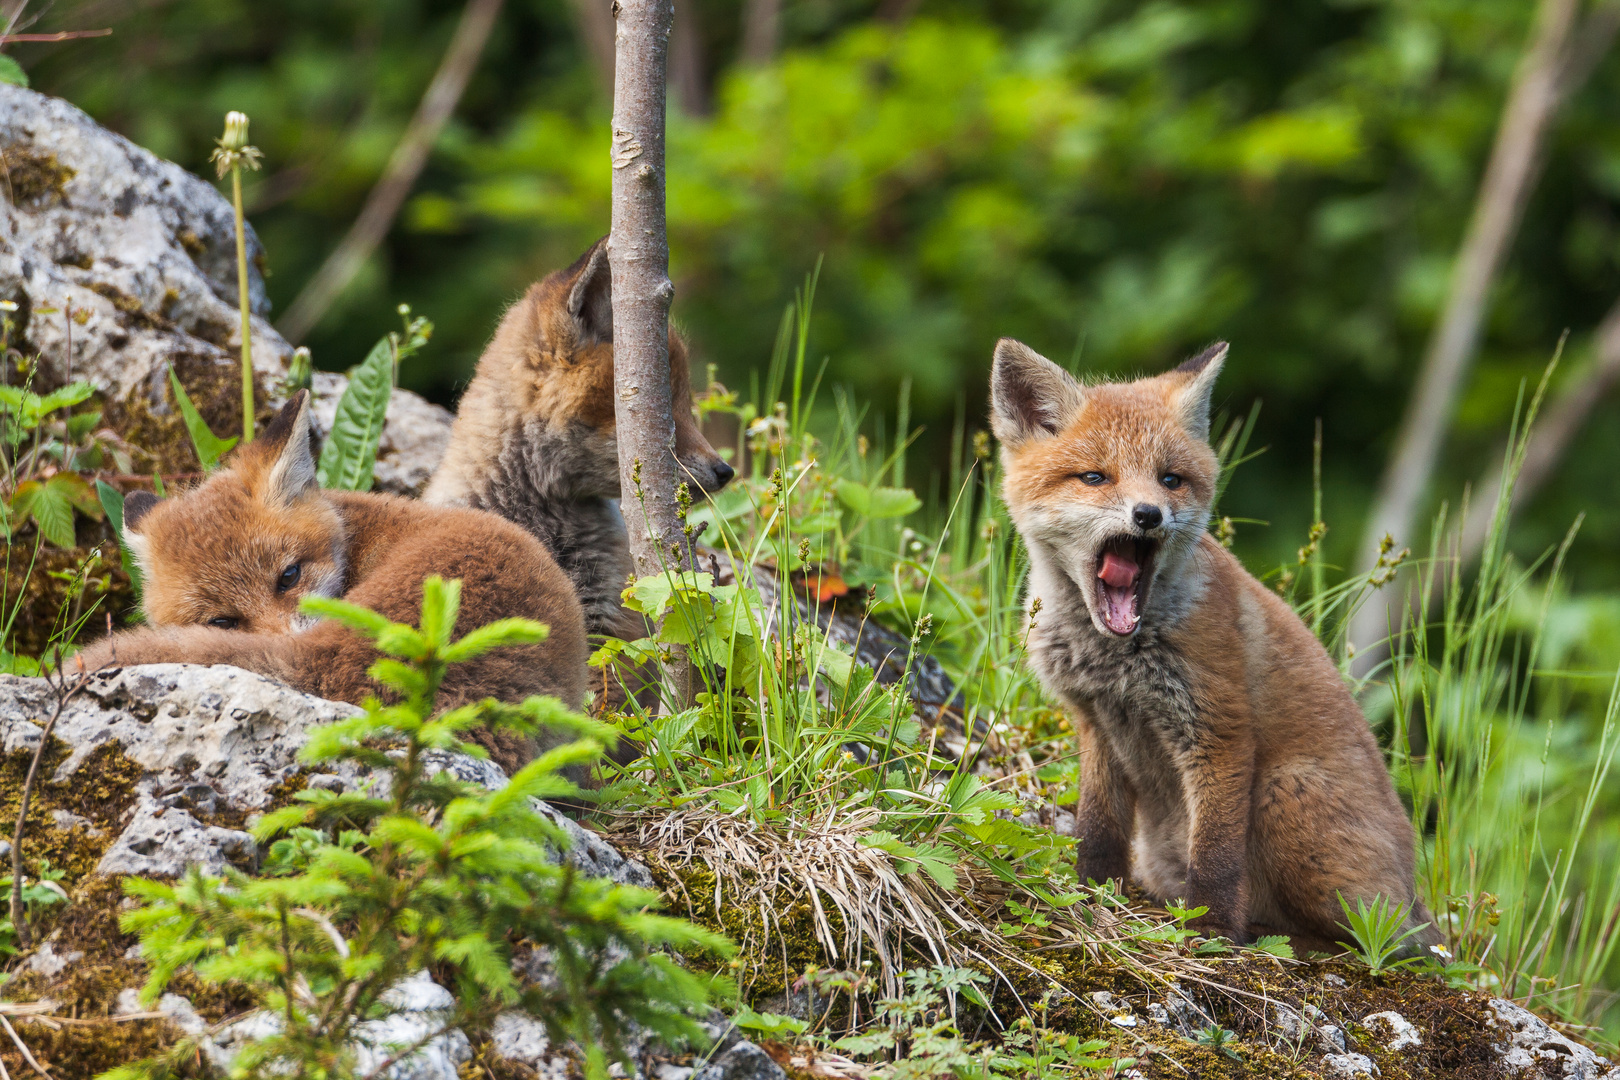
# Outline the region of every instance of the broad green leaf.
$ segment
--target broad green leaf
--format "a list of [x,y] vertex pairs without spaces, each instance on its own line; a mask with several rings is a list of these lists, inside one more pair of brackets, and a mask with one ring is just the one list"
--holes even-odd
[[839,482],[835,494],[841,504],[859,516],[877,519],[905,517],[921,508],[922,502],[910,489],[894,487],[872,487],[852,481],[846,480]]
[[70,549],[75,546],[73,522],[73,504],[63,487],[35,480],[20,483],[13,494],[10,507],[12,529],[20,528],[30,517],[35,522],[45,540],[60,548]]
[[172,367],[169,371],[170,384],[187,430],[198,458],[205,472],[212,472],[219,461],[237,442],[236,438],[221,439],[214,435],[197,411]]
[[921,508],[922,502],[910,489],[893,487],[877,487],[871,489],[868,516],[874,518],[899,518],[907,516]]
[[73,415],[68,418],[66,424],[66,429],[69,440],[74,443],[80,442],[93,432],[102,419],[102,412],[98,410]]
[[323,445],[317,469],[318,482],[325,488],[363,491],[371,489],[375,462],[387,408],[392,394],[396,347],[394,335],[390,334],[377,343],[362,363],[349,373],[349,383],[339,401],[332,428]]
[[57,488],[69,501],[74,508],[95,520],[101,520],[103,513],[100,500],[94,487],[83,477],[75,473],[59,473],[47,482],[47,486]]
[[96,492],[107,519],[112,526],[120,549],[121,562],[131,581],[137,604],[139,604],[142,593],[142,579],[139,567],[125,542],[123,516],[124,494],[103,481],[97,480]]
[[0,83],[5,83],[20,86],[25,88],[29,86],[28,76],[14,58],[4,54],[0,54]]
[[62,408],[79,404],[90,397],[94,391],[93,385],[86,382],[78,381],[62,387],[40,398],[38,407],[42,416]]

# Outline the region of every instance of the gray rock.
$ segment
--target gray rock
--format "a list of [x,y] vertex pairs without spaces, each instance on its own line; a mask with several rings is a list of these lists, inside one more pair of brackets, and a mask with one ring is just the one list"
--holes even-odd
[[1338,1078],[1348,1078],[1380,1075],[1378,1068],[1374,1062],[1366,1056],[1358,1053],[1338,1053],[1326,1055],[1323,1060],[1324,1076]]
[[[356,1058],[357,1076],[376,1076],[381,1080],[456,1080],[459,1066],[472,1058],[469,1040],[458,1028],[439,1034],[416,1051],[379,1073],[375,1072],[394,1055],[438,1031],[455,1002],[449,991],[435,983],[424,971],[397,984],[384,994],[384,1000],[398,1010],[385,1017],[357,1025]],[[204,1050],[216,1068],[228,1072],[242,1048],[281,1031],[281,1016],[259,1011],[231,1024],[204,1041]]]
[[193,866],[199,866],[205,874],[221,875],[232,858],[251,859],[257,850],[253,838],[246,832],[203,824],[184,809],[164,806],[150,799],[144,799],[137,808],[133,819],[98,864],[98,872],[111,875],[133,875],[147,877],[177,877]]
[[[453,413],[408,391],[394,389],[387,411],[374,470],[375,487],[387,491],[415,494],[425,487],[448,447]],[[346,376],[317,371],[312,386],[314,402],[311,412],[312,425],[322,439],[331,429],[338,402],[347,383]]]
[[502,1058],[530,1066],[542,1080],[565,1080],[570,1074],[570,1057],[553,1051],[544,1024],[533,1017],[517,1011],[509,1011],[498,1015],[492,1028],[491,1039],[495,1053]]
[[58,954],[53,943],[48,941],[42,943],[28,959],[25,965],[31,970],[44,976],[48,979],[53,979],[65,969],[83,958],[83,951],[72,951]]
[[1398,1051],[1422,1046],[1422,1038],[1417,1028],[1401,1014],[1391,1011],[1385,1011],[1367,1015],[1362,1021],[1362,1026],[1373,1032],[1387,1050]]
[[[156,412],[167,412],[167,367],[214,367],[232,375],[238,370],[240,343],[233,210],[214,185],[96,125],[87,115],[67,102],[23,88],[0,84],[0,150],[5,156],[8,181],[0,186],[0,298],[18,303],[19,333],[40,356],[52,382],[84,378],[115,401],[143,397]],[[378,487],[411,493],[424,485],[448,443],[450,413],[406,391],[395,390],[375,464]],[[261,386],[279,402],[292,349],[268,322],[270,307],[259,266],[265,254],[250,224],[247,229],[253,365]],[[347,381],[342,375],[323,374],[316,377],[315,427],[324,434]],[[70,304],[75,315],[70,334],[65,312]]]
[[739,1041],[696,1071],[691,1080],[785,1080],[786,1074],[778,1064],[762,1049],[752,1042]]
[[[108,741],[116,739],[125,755],[148,771],[152,795],[204,783],[222,800],[239,809],[258,809],[269,803],[272,789],[296,770],[296,754],[311,727],[355,715],[356,707],[305,695],[264,677],[228,666],[153,665],[97,675],[64,709],[52,734],[74,749],[50,779],[57,784],[68,780],[91,754]],[[54,694],[44,680],[0,675],[0,745],[6,753],[37,747],[41,727],[53,710]]]
[[1494,1044],[1506,1067],[1529,1075],[1565,1077],[1569,1080],[1607,1080],[1620,1074],[1608,1059],[1600,1056],[1590,1049],[1560,1034],[1539,1017],[1515,1003],[1502,999],[1491,999],[1488,1005],[1492,1015],[1487,1024],[1502,1036],[1503,1042]]

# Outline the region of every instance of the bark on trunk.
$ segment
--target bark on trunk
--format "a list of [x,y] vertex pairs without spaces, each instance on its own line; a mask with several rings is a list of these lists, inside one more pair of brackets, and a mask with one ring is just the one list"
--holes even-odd
[[761,65],[768,63],[776,57],[780,40],[781,0],[748,0],[744,8],[742,58],[747,64]]
[[[671,376],[668,349],[668,313],[674,290],[669,275],[665,207],[665,126],[668,55],[674,12],[672,0],[617,0],[614,110],[612,125],[612,225],[608,251],[612,282],[615,407],[622,494],[621,502],[637,576],[685,568],[685,544],[678,520],[675,493],[679,478],[674,446]],[[690,665],[680,656],[665,669],[669,695],[678,707],[690,699]]]

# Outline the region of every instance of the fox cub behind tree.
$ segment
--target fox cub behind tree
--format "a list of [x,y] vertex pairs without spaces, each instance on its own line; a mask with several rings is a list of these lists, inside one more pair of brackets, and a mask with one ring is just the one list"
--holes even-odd
[[[996,348],[992,379],[992,423],[1004,451],[1004,498],[1030,552],[1029,600],[1041,602],[1029,640],[1036,672],[1074,714],[1081,739],[1080,878],[1100,881],[1134,875],[1156,898],[1208,905],[1196,928],[1243,942],[1254,932],[1290,933],[1319,949],[1346,938],[1339,898],[1405,904],[1410,928],[1430,920],[1414,892],[1414,835],[1368,725],[1323,647],[1283,600],[1255,579],[1207,533],[1219,465],[1208,441],[1210,397],[1228,347],[1218,343],[1166,374],[1127,383],[1085,386],[1020,343],[1004,338]],[[1439,940],[1431,925],[1420,940]]]
[[[161,501],[141,492],[125,501],[125,539],[142,568],[147,627],[118,633],[84,650],[84,669],[170,662],[235,665],[323,697],[357,703],[382,690],[366,673],[379,656],[368,641],[337,622],[312,620],[297,611],[302,596],[341,597],[413,626],[420,618],[423,580],[433,574],[462,581],[456,636],[503,617],[531,617],[549,625],[549,637],[537,644],[498,649],[448,669],[438,703],[452,707],[489,697],[515,702],[536,694],[555,696],[573,709],[583,701],[587,655],[581,608],[566,577],[534,537],[506,521],[480,511],[434,507],[386,494],[320,490],[311,451],[307,391],[298,391],[258,439],[237,449],[226,469],[183,495]],[[478,733],[474,735],[507,770],[532,758],[534,747],[508,734]]]
[[[583,604],[588,633],[635,639],[648,632],[640,616],[622,607],[621,594],[632,566],[625,526],[615,501],[621,497],[615,417],[613,327],[607,238],[601,239],[570,266],[535,283],[506,313],[460,402],[446,455],[422,497],[428,503],[486,509],[522,526],[542,541],[572,582]],[[673,328],[668,336],[674,429],[672,446],[680,471],[694,494],[718,492],[735,475],[715,451],[694,422],[686,345]]]

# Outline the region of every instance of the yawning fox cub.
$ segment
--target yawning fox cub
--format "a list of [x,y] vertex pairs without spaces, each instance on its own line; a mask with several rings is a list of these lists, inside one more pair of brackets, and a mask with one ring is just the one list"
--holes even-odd
[[1207,533],[1218,462],[1208,442],[1210,396],[1227,350],[1219,343],[1165,374],[1128,383],[1085,386],[1017,341],[1003,339],[996,347],[991,389],[993,427],[1004,448],[1004,498],[1030,552],[1029,600],[1041,602],[1030,639],[1031,660],[1046,686],[1071,708],[1082,740],[1080,877],[1099,881],[1124,878],[1129,868],[1153,896],[1208,906],[1196,928],[1241,942],[1260,929],[1300,935],[1314,948],[1346,939],[1340,900],[1384,898],[1407,907],[1409,928],[1430,919],[1414,894],[1414,836],[1368,725],[1322,646],[1281,599],[1263,586]]
[[[171,662],[232,665],[261,673],[315,695],[357,703],[382,689],[365,672],[379,657],[369,642],[338,622],[308,620],[297,611],[303,595],[338,596],[414,626],[420,617],[423,579],[433,574],[463,582],[456,636],[497,619],[522,616],[547,623],[550,636],[539,644],[499,649],[448,669],[438,702],[447,708],[489,697],[515,702],[534,694],[553,695],[574,709],[581,705],[586,675],[586,646],[581,607],[564,575],[534,537],[506,521],[480,511],[434,507],[390,495],[320,490],[310,444],[307,391],[298,391],[258,439],[235,451],[229,467],[190,492],[162,501],[138,492],[125,500],[125,539],[143,571],[145,613],[152,626],[115,634],[82,653],[85,669]],[[531,749],[508,738],[495,745],[486,733],[479,738],[507,769],[532,757]]]

